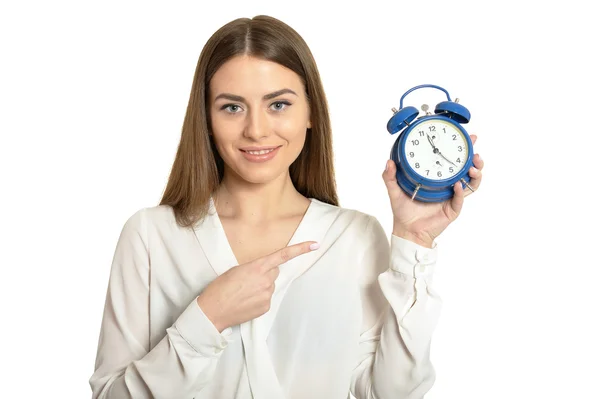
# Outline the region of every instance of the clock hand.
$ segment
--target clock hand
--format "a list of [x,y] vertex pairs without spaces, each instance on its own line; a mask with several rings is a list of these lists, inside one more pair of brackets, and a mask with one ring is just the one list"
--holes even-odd
[[448,162],[454,166],[457,167],[457,165],[455,164],[447,158],[438,150],[437,153],[441,156]]
[[433,148],[434,155],[435,154],[439,154],[441,157],[454,166],[458,168],[456,164],[455,164],[443,155],[439,150],[434,144],[431,137],[427,133],[427,137],[430,144]]
[[435,153],[436,148],[430,136],[429,135],[428,133],[427,136],[429,142],[432,147],[433,147]]
[[440,152],[438,148],[437,149],[428,133],[427,136],[429,142],[433,148],[433,152],[436,154],[438,154],[448,162],[454,166],[457,167],[457,165],[455,164],[447,158]]

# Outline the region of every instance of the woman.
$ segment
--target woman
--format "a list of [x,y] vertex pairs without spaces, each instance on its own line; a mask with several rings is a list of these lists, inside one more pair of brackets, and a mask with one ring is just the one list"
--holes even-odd
[[[273,18],[262,16],[251,19],[238,19],[222,27],[208,41],[199,57],[180,143],[166,191],[160,205],[139,210],[127,220],[120,235],[112,265],[94,375],[90,379],[94,398],[256,398],[349,398],[421,398],[433,385],[434,371],[429,358],[430,341],[441,303],[429,286],[436,257],[434,240],[459,214],[465,194],[458,183],[452,200],[438,205],[412,202],[396,184],[394,162],[388,160],[383,178],[388,188],[394,219],[391,247],[379,222],[370,215],[339,207],[335,188],[330,124],[325,96],[315,63],[305,42],[293,29]],[[474,169],[470,171],[473,188],[479,187],[483,162],[476,155]]]

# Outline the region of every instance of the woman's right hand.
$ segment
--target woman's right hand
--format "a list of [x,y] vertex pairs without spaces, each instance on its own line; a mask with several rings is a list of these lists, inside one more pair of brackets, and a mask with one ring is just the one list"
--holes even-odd
[[234,266],[210,283],[197,298],[197,303],[204,313],[220,332],[229,327],[240,324],[258,317],[270,310],[272,296],[275,288],[275,281],[279,274],[279,266],[288,261],[298,256],[318,249],[318,244],[309,241],[286,247],[269,255],[241,265]]

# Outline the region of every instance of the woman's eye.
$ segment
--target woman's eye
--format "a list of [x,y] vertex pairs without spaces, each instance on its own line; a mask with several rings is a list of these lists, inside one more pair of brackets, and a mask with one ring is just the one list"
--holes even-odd
[[272,108],[277,111],[282,111],[287,108],[287,106],[291,105],[289,102],[285,101],[277,101],[271,105]]
[[226,104],[220,109],[226,110],[231,113],[238,113],[238,111],[242,108],[238,105],[232,104]]
[[[284,110],[290,105],[291,105],[289,102],[285,101],[278,101],[271,104],[271,108],[275,111],[280,112]],[[227,104],[223,106],[220,109],[225,110],[229,113],[240,113],[242,110],[241,106],[234,104]]]

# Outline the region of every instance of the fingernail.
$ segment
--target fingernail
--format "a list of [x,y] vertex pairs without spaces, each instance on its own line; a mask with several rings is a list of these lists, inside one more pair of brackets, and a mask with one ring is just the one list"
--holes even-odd
[[311,250],[315,250],[319,248],[320,246],[320,244],[318,243],[312,243],[309,247]]
[[385,171],[387,171],[389,167],[389,161],[386,161]]

